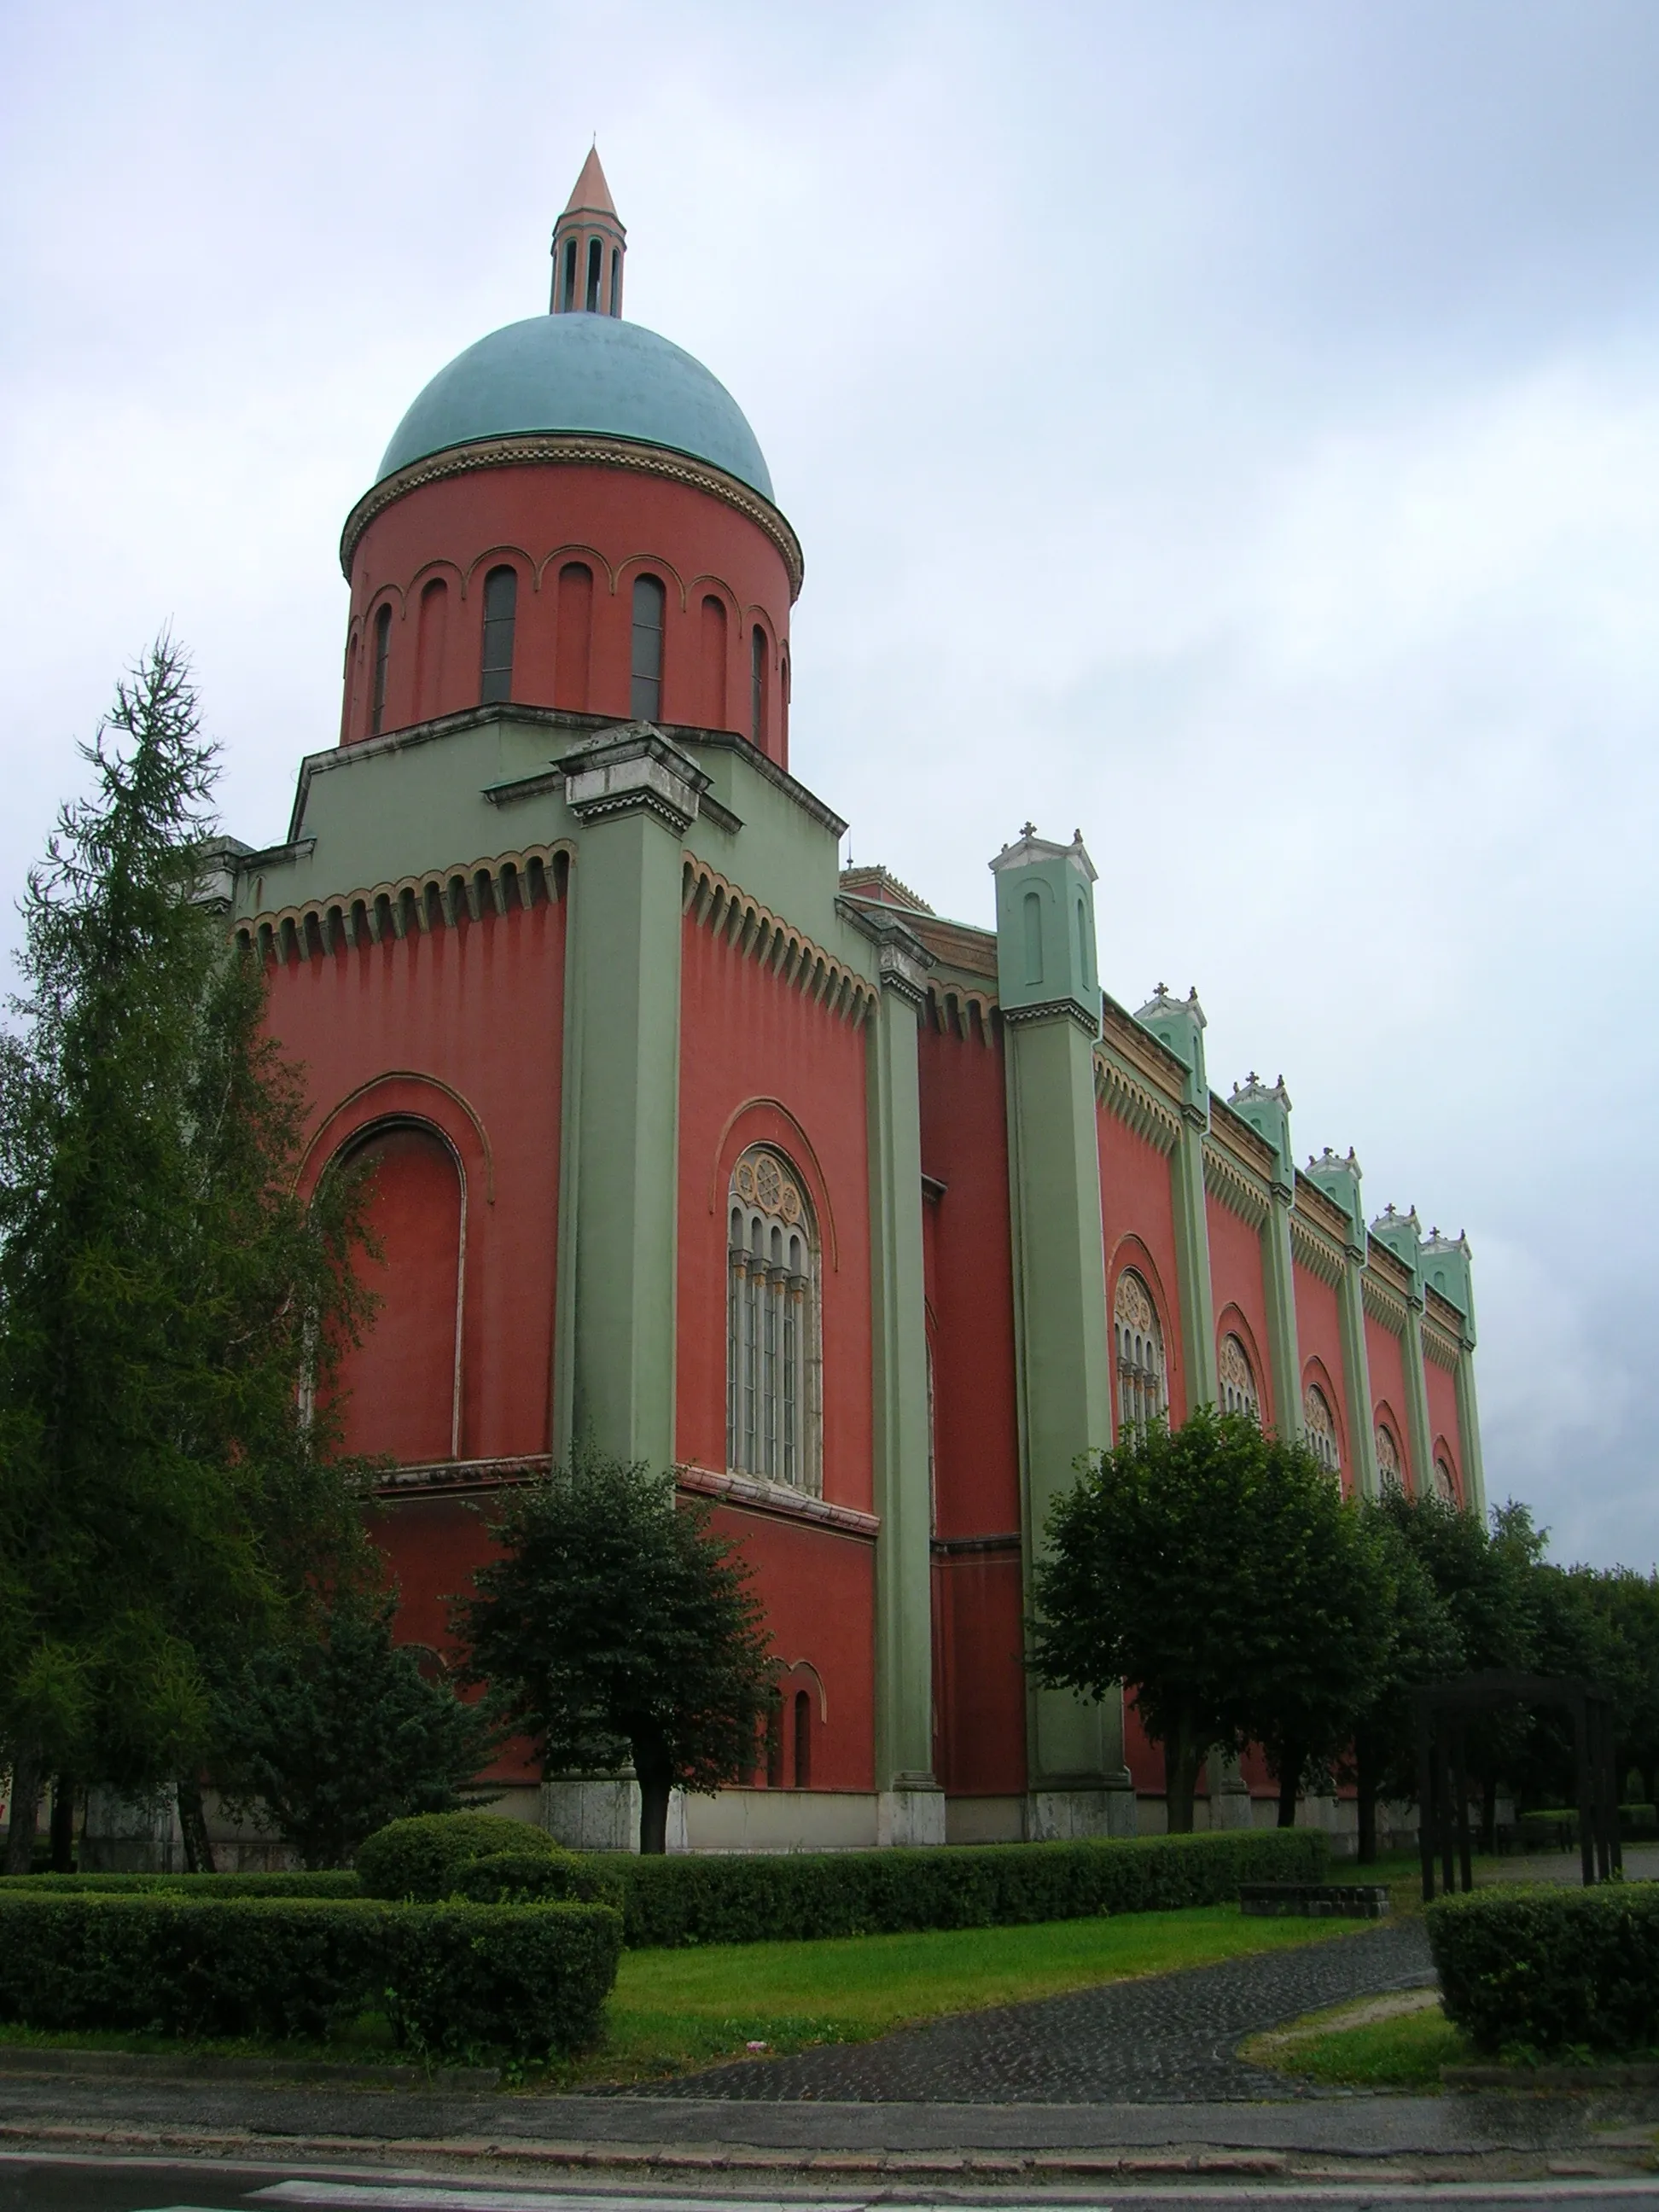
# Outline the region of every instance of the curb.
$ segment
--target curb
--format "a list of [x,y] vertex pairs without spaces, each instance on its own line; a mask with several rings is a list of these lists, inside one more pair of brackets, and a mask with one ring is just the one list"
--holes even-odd
[[1513,2066],[1498,2063],[1444,2065],[1439,2071],[1443,2087],[1455,2089],[1498,2089],[1521,2091],[1612,2089],[1659,2087],[1659,2063],[1613,2063],[1606,2064]]
[[428,2069],[416,2065],[296,2059],[239,2058],[205,2054],[197,2057],[0,2045],[0,2078],[11,2075],[179,2081],[233,2081],[399,2088],[450,2088],[471,2092],[493,2090],[500,2087],[501,2069],[454,2067]]

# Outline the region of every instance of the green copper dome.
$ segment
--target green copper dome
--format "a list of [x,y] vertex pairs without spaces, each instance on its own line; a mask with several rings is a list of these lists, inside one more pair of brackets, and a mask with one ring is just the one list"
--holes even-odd
[[495,331],[463,352],[429,382],[403,417],[382,459],[377,483],[418,459],[474,441],[535,433],[586,432],[663,447],[710,463],[773,501],[772,481],[759,446],[743,413],[725,387],[691,356],[651,331],[605,313],[542,314]]

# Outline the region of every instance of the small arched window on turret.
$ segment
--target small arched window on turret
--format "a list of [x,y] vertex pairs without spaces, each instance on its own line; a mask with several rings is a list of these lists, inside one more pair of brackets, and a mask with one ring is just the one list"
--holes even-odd
[[603,264],[603,246],[600,240],[596,237],[589,240],[585,304],[586,312],[597,313],[599,310]]
[[808,1200],[793,1169],[781,1156],[759,1146],[744,1152],[734,1166],[728,1193],[727,1468],[817,1494],[820,1488],[819,1255]]
[[643,574],[634,581],[632,601],[630,714],[633,720],[653,722],[660,718],[665,590],[659,578]]
[[577,245],[576,239],[573,236],[567,240],[565,248],[562,289],[562,301],[563,312],[571,312],[574,306],[576,277]]
[[611,257],[610,296],[609,313],[614,318],[619,318],[621,311],[622,253],[620,249],[612,247]]
[[1134,1271],[1126,1270],[1118,1279],[1114,1302],[1114,1335],[1118,1386],[1118,1439],[1121,1443],[1144,1435],[1150,1423],[1164,1416],[1167,1406],[1164,1344],[1157,1310],[1145,1283]]
[[1231,1333],[1223,1338],[1219,1351],[1218,1367],[1223,1413],[1243,1414],[1260,1422],[1260,1395],[1247,1352],[1238,1335]]
[[758,747],[763,747],[766,735],[766,708],[767,642],[764,629],[756,623],[751,633],[751,740]]
[[484,583],[483,641],[480,698],[483,704],[506,701],[511,697],[516,607],[517,573],[512,567],[501,566],[490,570]]
[[382,731],[386,701],[392,612],[389,604],[383,604],[375,618],[370,734],[377,737]]

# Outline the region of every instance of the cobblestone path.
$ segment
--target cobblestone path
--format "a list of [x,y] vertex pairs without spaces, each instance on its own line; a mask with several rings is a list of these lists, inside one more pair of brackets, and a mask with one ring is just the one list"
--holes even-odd
[[1388,1990],[1430,1984],[1434,1978],[1423,1923],[1415,1918],[1308,1946],[946,2019],[858,2045],[823,2046],[790,2057],[721,2066],[672,2083],[655,2082],[636,2094],[697,2100],[1054,2104],[1248,2100],[1300,2094],[1283,2076],[1244,2065],[1232,2054],[1243,2037],[1317,2008]]

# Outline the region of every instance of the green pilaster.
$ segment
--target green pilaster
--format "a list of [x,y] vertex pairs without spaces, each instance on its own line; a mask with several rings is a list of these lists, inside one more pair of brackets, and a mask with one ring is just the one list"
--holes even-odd
[[1486,1510],[1484,1470],[1474,1369],[1474,1351],[1477,1340],[1472,1280],[1472,1255],[1466,1237],[1443,1237],[1437,1228],[1421,1248],[1423,1280],[1456,1309],[1462,1317],[1459,1352],[1455,1373],[1460,1449],[1468,1507],[1484,1521]]
[[1203,1039],[1206,1019],[1194,987],[1182,1001],[1159,985],[1152,999],[1139,1009],[1136,1018],[1176,1054],[1186,1067],[1180,1130],[1170,1167],[1188,1411],[1218,1402],[1219,1389],[1207,1228],[1204,1146],[1209,1127],[1209,1095]]
[[666,1469],[674,1461],[675,1279],[682,836],[696,811],[703,779],[693,763],[653,729],[630,725],[579,749],[562,762],[567,805],[581,826],[571,879],[567,982],[572,1065],[567,1070],[561,1186],[559,1344],[556,1350],[557,1449],[574,1441]]
[[1321,1159],[1309,1161],[1308,1177],[1343,1210],[1346,1219],[1344,1273],[1339,1293],[1339,1311],[1354,1468],[1360,1493],[1374,1500],[1380,1493],[1364,1300],[1366,1230],[1361,1194],[1361,1170],[1352,1147],[1344,1160],[1327,1146]]
[[931,955],[901,922],[846,904],[844,916],[877,943],[880,990],[868,1036],[866,1091],[871,1191],[875,1508],[880,1518],[876,1566],[876,1751],[878,1841],[897,1844],[945,1842],[944,1802],[933,1772],[933,1716],[929,1449],[917,1024]]
[[1407,1422],[1413,1485],[1420,1495],[1432,1491],[1432,1447],[1424,1362],[1425,1358],[1421,1322],[1425,1304],[1420,1224],[1414,1208],[1402,1216],[1390,1205],[1371,1224],[1371,1233],[1399,1259],[1410,1273],[1402,1348],[1407,1407]]
[[1304,1430],[1291,1221],[1295,1203],[1295,1172],[1290,1132],[1291,1102],[1282,1077],[1269,1088],[1252,1071],[1245,1085],[1235,1086],[1229,1103],[1273,1150],[1269,1207],[1261,1231],[1269,1358],[1278,1431],[1286,1438],[1300,1438]]
[[[997,879],[999,988],[1005,1047],[1015,1331],[1027,1589],[1053,1501],[1073,1484],[1079,1458],[1112,1442],[1109,1372],[1093,1048],[1100,1022],[1091,905],[1094,871],[1079,839],[1063,848],[1027,833],[991,863]],[[1123,1762],[1121,1692],[1100,1705],[1033,1686],[1028,1701],[1029,1827],[1033,1835],[1133,1828],[1134,1805]]]

